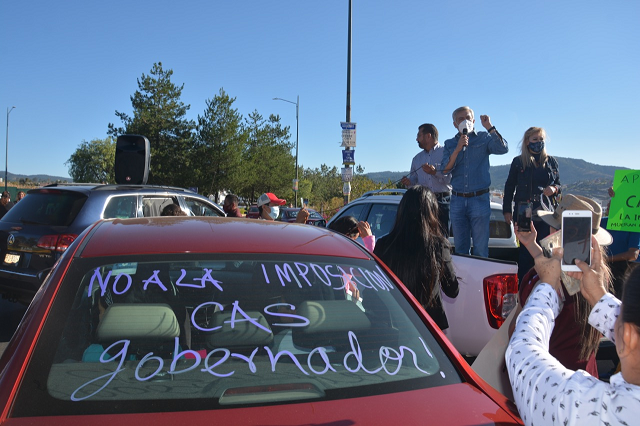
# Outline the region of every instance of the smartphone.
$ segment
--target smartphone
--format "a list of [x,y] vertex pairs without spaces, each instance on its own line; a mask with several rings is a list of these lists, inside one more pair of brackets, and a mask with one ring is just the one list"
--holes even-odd
[[519,232],[530,232],[531,230],[532,205],[530,202],[519,202],[517,209],[517,223]]
[[562,235],[562,245],[564,252],[560,267],[564,271],[580,271],[579,267],[575,264],[575,260],[578,259],[590,265],[591,265],[592,212],[588,210],[567,210],[562,213],[562,225],[561,229]]

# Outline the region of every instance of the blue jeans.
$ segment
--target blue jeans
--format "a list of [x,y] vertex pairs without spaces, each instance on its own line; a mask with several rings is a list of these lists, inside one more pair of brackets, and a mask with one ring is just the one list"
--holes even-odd
[[491,214],[490,199],[490,193],[486,193],[478,196],[468,198],[451,195],[450,212],[450,218],[453,230],[455,250],[457,254],[471,254],[471,238],[473,238],[473,254],[482,257],[488,257],[489,227]]

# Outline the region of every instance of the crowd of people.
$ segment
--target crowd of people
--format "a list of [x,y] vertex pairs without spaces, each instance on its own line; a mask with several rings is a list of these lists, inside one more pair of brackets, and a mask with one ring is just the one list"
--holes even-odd
[[[519,303],[516,314],[517,321],[509,325],[512,335],[505,355],[515,402],[525,424],[633,424],[640,407],[640,268],[635,268],[640,250],[640,232],[607,231],[607,210],[590,198],[562,193],[558,163],[546,150],[546,131],[540,127],[530,127],[523,134],[519,155],[513,159],[504,188],[503,219],[514,226],[519,243],[518,255]],[[489,155],[508,153],[508,143],[498,132],[487,115],[479,116],[485,132],[476,130],[474,111],[467,106],[456,109],[452,115],[456,135],[439,145],[437,128],[428,122],[419,126],[416,140],[421,150],[412,160],[410,173],[400,181],[408,188],[400,203],[394,229],[376,244],[374,252],[396,273],[442,329],[448,326],[438,300],[439,289],[452,298],[458,293],[458,284],[451,263],[447,238],[449,229],[453,230],[456,253],[471,254],[471,238],[474,255],[488,257],[490,206]],[[586,210],[591,212],[593,245],[590,265],[576,259],[580,272],[561,271],[561,211]],[[610,377],[609,383],[599,380],[596,355],[602,335],[614,341],[620,362],[618,372]],[[580,289],[570,293],[567,288]]]
[[16,199],[13,203],[11,200],[11,194],[5,190],[2,194],[0,198],[0,218],[4,217],[5,214],[15,205],[24,198],[25,194],[26,195],[24,191],[18,191]]

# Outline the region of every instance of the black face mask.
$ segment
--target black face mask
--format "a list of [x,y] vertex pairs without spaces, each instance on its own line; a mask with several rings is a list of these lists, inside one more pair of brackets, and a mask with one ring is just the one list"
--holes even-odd
[[546,146],[545,145],[544,141],[541,141],[537,142],[530,142],[528,146],[528,148],[532,154],[540,154],[544,148]]

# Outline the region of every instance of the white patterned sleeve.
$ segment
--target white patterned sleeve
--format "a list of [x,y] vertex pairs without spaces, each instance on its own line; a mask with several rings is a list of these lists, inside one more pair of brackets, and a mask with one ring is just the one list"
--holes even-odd
[[599,331],[607,338],[615,343],[615,337],[614,326],[620,312],[621,301],[611,294],[607,293],[599,300],[593,308],[588,319],[590,324]]
[[[517,320],[516,326],[506,353],[506,361],[515,401],[524,423],[528,425],[561,424],[569,418],[564,409],[573,406],[576,389],[568,389],[571,375],[582,375],[581,371],[576,373],[566,368],[549,353],[549,341],[554,325],[555,319],[561,310],[559,297],[553,287],[546,283],[539,283],[532,292]],[[586,378],[584,385],[589,386],[587,376],[572,382],[572,387]]]

